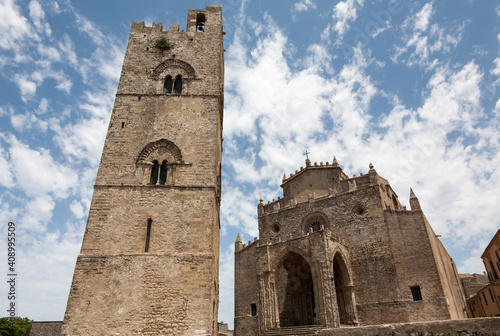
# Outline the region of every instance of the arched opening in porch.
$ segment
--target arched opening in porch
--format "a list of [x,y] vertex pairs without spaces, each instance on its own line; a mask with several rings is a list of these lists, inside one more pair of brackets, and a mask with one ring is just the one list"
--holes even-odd
[[355,324],[355,318],[352,294],[352,287],[350,284],[350,279],[347,267],[340,253],[336,253],[333,261],[334,281],[336,296],[337,305],[340,323],[342,325],[350,325]]
[[310,266],[304,258],[298,254],[290,251],[285,257],[281,265],[277,270],[276,275],[276,284],[279,314],[280,327],[308,325],[318,324],[316,317],[313,278]]

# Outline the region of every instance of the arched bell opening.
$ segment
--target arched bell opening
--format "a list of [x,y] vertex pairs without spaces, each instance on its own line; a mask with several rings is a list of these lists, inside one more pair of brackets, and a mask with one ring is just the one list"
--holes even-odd
[[165,185],[167,180],[167,160],[164,160],[160,168],[160,175],[159,184],[161,185]]
[[340,325],[351,325],[355,324],[355,318],[353,300],[353,293],[350,279],[347,267],[340,253],[337,253],[334,258],[333,263],[334,282],[336,295],[336,302],[339,318]]
[[153,163],[153,167],[152,165],[151,171],[150,184],[155,185],[157,184],[158,180],[159,164],[157,160],[154,160]]
[[280,327],[311,325],[318,324],[316,317],[316,306],[314,292],[313,278],[310,266],[304,258],[296,253],[290,252],[285,257],[281,265],[277,270],[276,277],[276,284],[278,304]]
[[205,30],[205,23],[206,19],[204,14],[203,13],[199,13],[197,14],[196,31],[199,32],[204,32]]

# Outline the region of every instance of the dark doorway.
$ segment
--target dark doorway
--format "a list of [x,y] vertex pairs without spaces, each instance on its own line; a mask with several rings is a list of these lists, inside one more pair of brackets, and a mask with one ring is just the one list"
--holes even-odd
[[280,325],[282,327],[308,325],[317,324],[315,309],[314,291],[313,280],[311,270],[309,265],[303,257],[295,253],[291,252],[285,258],[281,266],[277,272],[277,292],[279,313]]

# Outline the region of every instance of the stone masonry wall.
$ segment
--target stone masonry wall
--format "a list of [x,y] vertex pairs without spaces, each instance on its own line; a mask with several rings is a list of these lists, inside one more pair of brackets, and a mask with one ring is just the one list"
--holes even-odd
[[319,335],[324,336],[500,336],[500,318],[479,318],[475,319],[424,322],[419,322],[372,326],[348,328],[326,329],[320,332]]
[[[167,32],[160,23],[146,28],[144,24],[133,22],[114,106],[99,168],[81,252],[77,260],[62,331],[63,335],[215,335],[217,331],[219,231],[223,102],[224,61],[222,11],[220,6],[208,6],[203,10],[189,10],[187,32],[179,31],[179,25],[171,25]],[[164,184],[151,185],[151,171],[155,160],[161,164],[163,160],[167,160],[167,178]],[[163,87],[168,75],[173,77],[182,76],[182,92],[166,94]],[[161,51],[155,46],[157,39],[166,37],[172,46],[170,50]],[[205,32],[196,32],[196,19],[203,15],[205,19]],[[145,243],[149,237],[148,251]],[[148,221],[151,225],[148,236]]]
[[[256,335],[258,328],[258,319],[263,313],[263,308],[259,303],[259,283],[257,269],[258,253],[255,244],[249,246],[239,253],[235,254],[235,287],[240,289],[239,293],[235,293],[235,307],[234,330],[235,335]],[[257,316],[251,316],[251,304],[257,304]]]

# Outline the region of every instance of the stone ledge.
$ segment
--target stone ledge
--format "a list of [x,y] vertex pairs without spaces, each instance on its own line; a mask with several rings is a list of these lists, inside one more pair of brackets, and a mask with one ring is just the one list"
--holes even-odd
[[435,321],[404,323],[357,327],[347,327],[331,329],[324,329],[318,335],[325,336],[417,336],[500,336],[500,317],[491,317],[489,318],[481,318],[458,320]]
[[61,336],[62,321],[36,321],[32,323],[32,327],[29,335],[32,336]]

